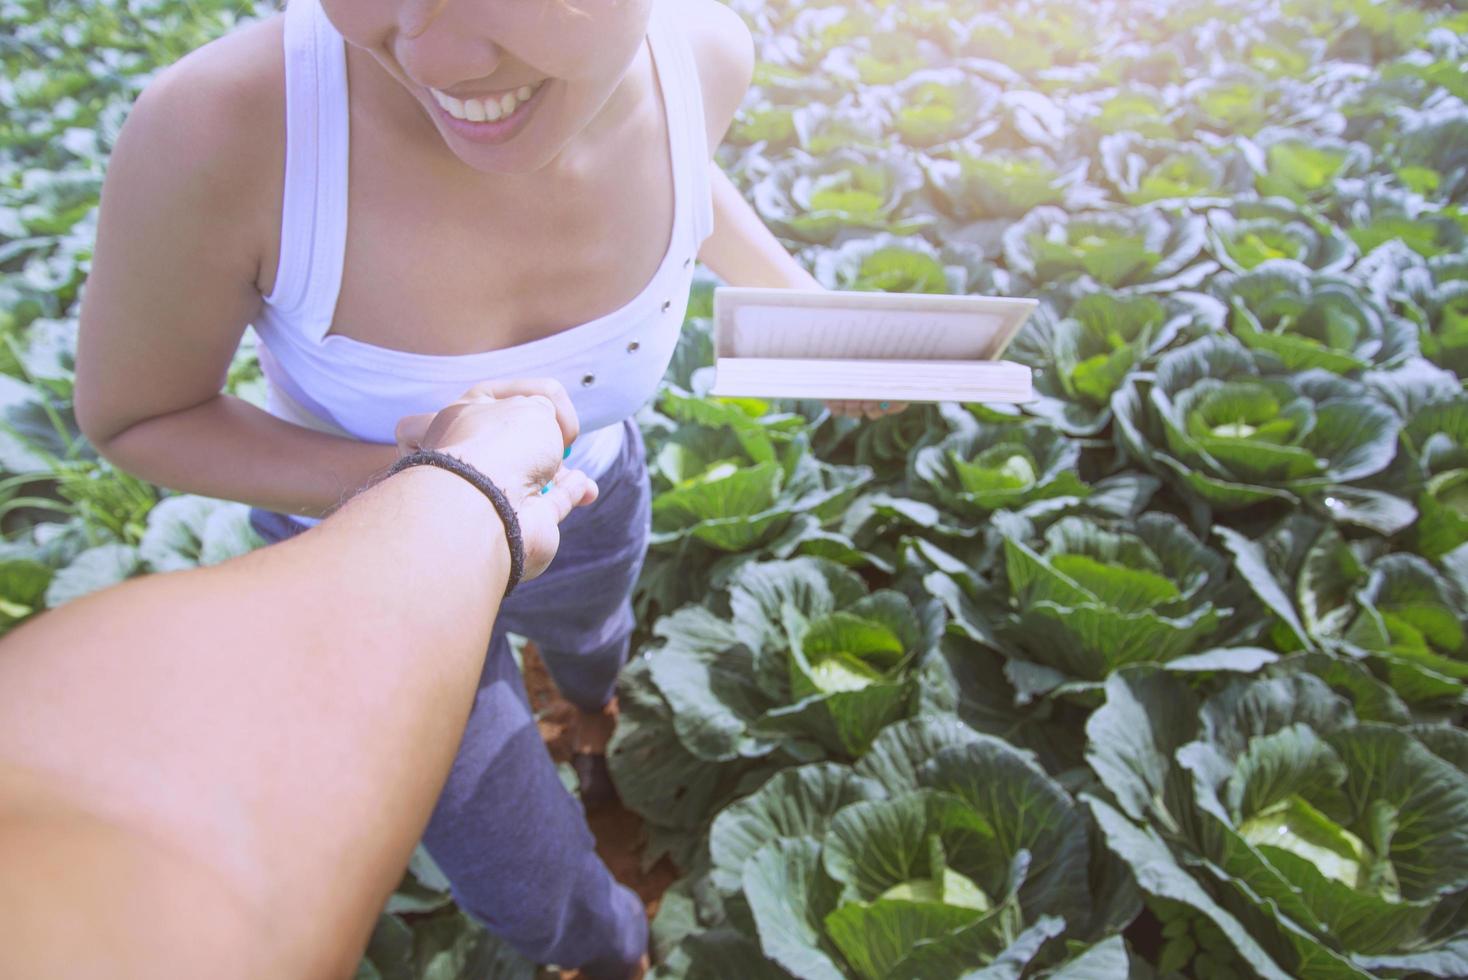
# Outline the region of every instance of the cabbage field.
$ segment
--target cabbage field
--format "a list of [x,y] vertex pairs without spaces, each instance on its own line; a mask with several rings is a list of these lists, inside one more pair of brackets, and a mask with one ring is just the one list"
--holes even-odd
[[[709,398],[711,280],[701,278],[665,389],[641,417],[654,481],[654,542],[639,592],[637,654],[624,672],[610,764],[624,803],[646,820],[645,864],[669,859],[682,875],[660,902],[653,927],[655,978],[839,980],[1468,977],[1468,394],[1468,2],[1441,0],[729,0],[753,29],[760,63],[719,161],[790,250],[829,288],[1037,296],[1042,304],[1009,355],[1034,368],[1038,399],[1019,408],[937,404],[868,423],[834,417],[817,404]],[[0,0],[0,411],[0,628],[125,577],[216,561],[257,545],[240,505],[160,492],[99,460],[79,435],[70,408],[76,313],[107,151],[132,98],[153,71],[253,12],[230,0]],[[452,907],[438,871],[421,854],[379,925],[359,978],[533,977],[536,972]],[[259,370],[247,343],[228,377],[231,392],[259,399]]]

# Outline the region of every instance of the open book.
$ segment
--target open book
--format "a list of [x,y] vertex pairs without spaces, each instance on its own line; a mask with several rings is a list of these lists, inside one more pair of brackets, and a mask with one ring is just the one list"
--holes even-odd
[[1033,398],[1030,368],[998,359],[1038,302],[1030,299],[869,292],[718,287],[714,295],[716,374],[713,395],[844,400],[1022,402]]

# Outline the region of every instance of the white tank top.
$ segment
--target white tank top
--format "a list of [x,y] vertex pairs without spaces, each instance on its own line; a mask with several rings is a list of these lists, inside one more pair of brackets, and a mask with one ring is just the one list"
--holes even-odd
[[341,281],[346,238],[349,131],[345,43],[315,0],[291,0],[285,14],[286,151],[280,253],[275,283],[255,324],[270,414],[300,425],[369,442],[392,444],[397,421],[404,415],[436,411],[478,382],[499,378],[554,376],[566,387],[577,410],[582,430],[567,464],[599,476],[616,457],[623,439],[621,423],[654,396],[675,348],[686,309],[697,250],[713,229],[708,147],[701,91],[691,49],[666,10],[670,0],[654,0],[648,34],[669,130],[675,208],[670,247],[647,286],[628,304],[592,321],[520,346],[461,356],[424,355],[370,345],[339,334],[329,335]]

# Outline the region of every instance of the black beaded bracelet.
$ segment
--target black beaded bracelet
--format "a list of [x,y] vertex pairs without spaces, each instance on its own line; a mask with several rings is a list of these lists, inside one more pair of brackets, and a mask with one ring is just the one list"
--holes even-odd
[[510,570],[505,596],[509,595],[521,580],[524,572],[525,552],[521,528],[514,508],[505,493],[484,474],[459,458],[438,451],[421,449],[399,459],[387,472],[387,478],[415,465],[431,465],[447,470],[461,477],[477,488],[490,500],[503,522],[510,553]]

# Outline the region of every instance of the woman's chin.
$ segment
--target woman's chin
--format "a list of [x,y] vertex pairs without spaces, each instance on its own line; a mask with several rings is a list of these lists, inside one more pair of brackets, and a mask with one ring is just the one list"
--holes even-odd
[[446,143],[456,158],[468,168],[482,174],[504,176],[526,176],[544,171],[552,165],[559,156],[563,146],[526,145],[493,147],[489,149],[472,146],[467,146],[447,138]]
[[436,114],[435,123],[448,149],[466,166],[480,173],[502,175],[528,175],[542,171],[554,164],[574,141],[576,132],[564,136],[553,131],[560,100],[551,98],[518,129],[504,138],[486,138],[487,125],[480,126],[451,118],[440,109]]

